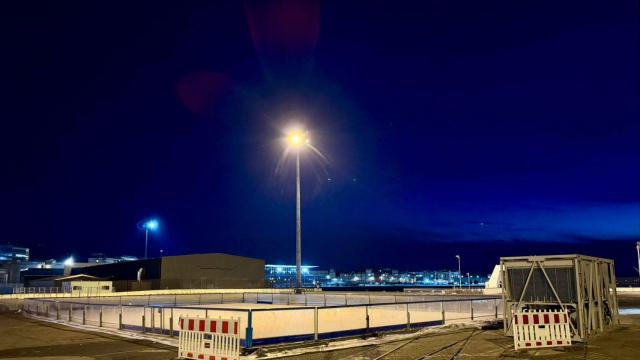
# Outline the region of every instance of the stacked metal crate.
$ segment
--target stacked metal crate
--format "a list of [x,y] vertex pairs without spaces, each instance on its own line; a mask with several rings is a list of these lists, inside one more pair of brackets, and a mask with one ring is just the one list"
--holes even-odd
[[500,262],[503,284],[504,328],[506,335],[512,335],[513,327],[513,313],[525,310],[561,310],[569,313],[573,341],[584,341],[589,337],[603,331],[611,325],[619,323],[615,272],[613,260],[575,254],[565,255],[510,257],[501,257]]

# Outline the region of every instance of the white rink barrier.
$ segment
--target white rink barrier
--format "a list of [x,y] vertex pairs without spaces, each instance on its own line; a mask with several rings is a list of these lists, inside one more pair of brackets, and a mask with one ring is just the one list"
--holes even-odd
[[211,319],[180,317],[179,322],[180,329],[179,338],[179,358],[199,360],[238,360],[240,355],[240,319]]
[[513,316],[513,334],[515,349],[523,349],[567,346],[571,346],[571,336],[569,320],[567,311],[538,311],[535,310],[527,312],[515,312]]
[[196,302],[192,306],[176,305],[173,297],[153,305],[146,305],[146,301],[139,305],[132,304],[72,302],[52,299],[42,300],[32,299],[24,300],[22,307],[25,313],[65,322],[129,331],[139,331],[160,336],[179,336],[180,329],[179,318],[214,319],[238,319],[242,325],[238,330],[241,348],[296,341],[321,340],[380,332],[483,320],[493,321],[502,317],[501,298],[474,298],[443,300],[430,300],[422,296],[397,296],[398,301],[414,300],[407,302],[394,302],[395,296],[373,295],[357,295],[347,298],[348,303],[357,302],[357,304],[320,306],[315,304],[346,302],[343,295],[304,297],[264,294],[226,294],[223,299],[203,295],[190,299],[182,299]]

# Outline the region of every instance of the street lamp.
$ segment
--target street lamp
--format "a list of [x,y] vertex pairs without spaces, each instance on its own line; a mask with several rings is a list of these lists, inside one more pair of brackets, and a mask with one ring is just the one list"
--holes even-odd
[[74,263],[74,259],[73,256],[70,256],[70,257],[64,260],[63,264],[64,266],[73,267]]
[[459,272],[458,270],[459,280],[459,288],[462,289],[461,276],[461,259],[460,255],[455,255],[458,261],[458,266]]
[[145,231],[145,246],[144,259],[147,259],[147,255],[149,231],[153,231],[157,230],[159,226],[159,222],[154,219],[150,219],[145,222],[138,225],[138,227]]
[[308,133],[300,130],[296,130],[289,132],[286,138],[288,149],[295,151],[296,161],[296,285],[297,289],[302,289],[301,257],[301,198],[300,191],[301,193],[300,178],[300,151],[309,145]]
[[640,242],[639,240],[636,244],[637,255],[638,261],[638,273],[640,279]]

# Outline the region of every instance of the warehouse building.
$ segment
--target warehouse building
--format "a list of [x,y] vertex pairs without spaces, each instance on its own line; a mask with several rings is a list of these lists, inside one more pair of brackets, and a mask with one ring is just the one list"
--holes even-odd
[[260,288],[264,286],[264,260],[218,253],[173,256],[83,267],[72,269],[71,275],[84,274],[101,278],[112,281],[115,291],[128,291],[166,289],[186,289],[193,288],[204,289],[227,288]]

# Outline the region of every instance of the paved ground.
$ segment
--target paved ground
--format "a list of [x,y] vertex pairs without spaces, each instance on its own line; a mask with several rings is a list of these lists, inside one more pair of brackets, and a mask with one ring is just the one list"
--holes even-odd
[[618,359],[638,360],[640,355],[640,316],[625,316],[622,325],[595,338],[587,344],[578,344],[569,348],[546,349],[537,351],[513,351],[513,338],[505,337],[501,330],[460,330],[444,335],[430,335],[410,341],[406,340],[386,344],[350,349],[288,357],[293,360],[334,360],[338,359],[351,360],[376,359],[392,360],[405,359],[432,359],[436,360],[467,359],[521,359],[566,360],[572,359],[595,360]]
[[142,340],[130,340],[115,336],[80,330],[46,322],[34,320],[12,312],[1,312],[0,317],[0,359],[57,359],[85,360],[94,359],[175,359],[177,355],[177,348]]

